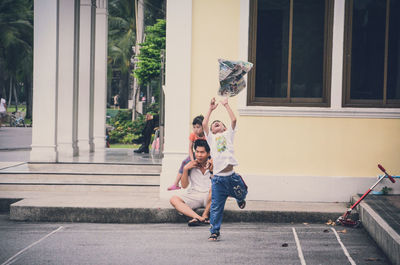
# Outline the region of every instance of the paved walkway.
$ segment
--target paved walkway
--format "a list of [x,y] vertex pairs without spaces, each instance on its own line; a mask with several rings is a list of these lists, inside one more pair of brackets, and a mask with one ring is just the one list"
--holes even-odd
[[[99,151],[92,153],[83,153],[78,157],[60,158],[60,162],[65,163],[96,163],[103,164],[101,163],[112,164],[151,164],[160,165],[162,160],[157,155],[145,154],[135,154],[132,149],[116,149],[106,149],[103,151]],[[12,127],[0,127],[0,162],[29,162],[29,153],[31,149],[32,139],[32,128],[26,128],[20,127],[16,128]]]
[[32,128],[28,127],[27,128],[23,127],[1,127],[0,130],[0,150],[30,150],[32,142]]

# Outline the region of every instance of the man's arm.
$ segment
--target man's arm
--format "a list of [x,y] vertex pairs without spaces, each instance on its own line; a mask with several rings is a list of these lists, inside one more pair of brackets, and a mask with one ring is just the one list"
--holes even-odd
[[185,165],[181,179],[181,185],[183,188],[187,188],[189,184],[189,178],[188,180],[189,172],[190,170],[198,165],[197,161],[190,161],[189,163]]
[[203,130],[207,136],[208,134],[209,136],[209,129],[208,125],[210,116],[213,110],[215,110],[218,105],[219,104],[215,104],[215,98],[212,98],[211,102],[210,103],[209,109],[205,117],[204,117],[202,125],[203,125]]
[[222,100],[221,101],[222,104],[226,109],[228,113],[231,120],[231,127],[233,131],[235,129],[237,120],[236,117],[233,112],[228,103],[228,97],[227,97]]

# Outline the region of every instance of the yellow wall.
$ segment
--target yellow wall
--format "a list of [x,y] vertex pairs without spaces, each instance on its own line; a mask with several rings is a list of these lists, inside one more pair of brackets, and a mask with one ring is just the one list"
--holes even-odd
[[241,117],[239,121],[240,125],[235,144],[235,151],[244,172],[271,175],[345,176],[373,176],[379,174],[377,163],[381,163],[393,174],[400,174],[400,120],[388,119],[363,119],[339,118],[256,117]]
[[[374,176],[378,174],[377,163],[382,163],[392,174],[400,175],[400,119],[332,118],[286,117],[261,117],[239,116],[237,110],[237,98],[233,97],[230,102],[238,119],[238,131],[235,142],[235,152],[240,164],[237,170],[247,174],[299,176]],[[192,59],[191,117],[206,113],[210,98],[217,95],[218,85],[218,58],[225,58],[234,60],[238,58],[239,30],[239,0],[193,0]],[[229,123],[229,119],[223,107],[219,107],[213,114],[211,118],[220,119]]]
[[[218,58],[233,59],[237,59],[238,55],[239,21],[239,0],[193,0],[193,7],[192,34],[192,66],[191,114],[191,118],[201,113],[204,115],[208,109],[208,105],[211,98],[217,95],[219,85],[218,78]],[[211,117],[222,117],[221,109],[217,109],[215,114]]]

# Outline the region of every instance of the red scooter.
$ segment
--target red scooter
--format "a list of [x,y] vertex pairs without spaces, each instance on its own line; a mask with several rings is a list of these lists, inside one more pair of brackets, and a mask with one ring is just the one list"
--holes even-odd
[[348,218],[351,213],[352,210],[370,193],[376,185],[382,181],[385,177],[389,178],[392,183],[395,183],[395,179],[389,174],[385,170],[382,165],[378,164],[379,169],[385,174],[384,176],[380,176],[376,183],[373,184],[364,194],[359,200],[355,203],[341,216],[336,220],[336,224],[338,225],[342,225],[352,227],[356,227],[360,226],[361,222],[362,221],[358,220],[355,221],[349,218]]

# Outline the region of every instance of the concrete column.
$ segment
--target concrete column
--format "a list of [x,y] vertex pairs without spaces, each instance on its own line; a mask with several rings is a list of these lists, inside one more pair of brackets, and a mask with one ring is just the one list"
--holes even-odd
[[[164,156],[160,181],[160,198],[169,198],[173,193],[167,191],[167,187],[172,184],[176,176],[181,162],[187,155],[188,141],[187,141],[190,131],[190,111],[191,69],[192,19],[192,0],[169,0],[167,3],[166,48],[166,74],[165,97],[165,133]],[[176,104],[177,96],[179,96],[180,104]]]
[[75,24],[80,22],[75,20],[79,19],[79,1],[69,0],[59,0],[60,5],[59,22],[59,44],[58,55],[59,59],[58,74],[58,85],[57,136],[57,148],[60,161],[61,160],[78,154],[76,134],[73,133],[77,126],[77,119],[74,119],[74,111],[77,111],[77,82],[74,81],[78,78],[77,73],[78,64],[77,63],[78,58],[76,50],[79,49],[79,29],[76,29]]
[[96,39],[95,58],[95,69],[94,92],[94,143],[96,151],[105,149],[105,121],[107,104],[106,106],[107,96],[107,67],[108,23],[107,4],[107,0],[97,0],[96,19],[96,31],[95,35]]
[[30,156],[30,161],[53,162],[57,161],[57,152],[56,148],[57,138],[56,130],[57,126],[57,81],[58,77],[57,73],[58,57],[58,27],[59,23],[58,16],[58,1],[50,0],[34,0],[34,60],[33,65],[34,69],[33,73],[34,77],[33,86],[33,117],[32,140],[32,149]]
[[93,109],[94,99],[93,95],[94,81],[94,37],[95,15],[95,0],[81,0],[80,5],[80,16],[79,59],[79,92],[78,115],[78,142],[79,152],[82,154],[90,151],[94,151],[93,136]]

